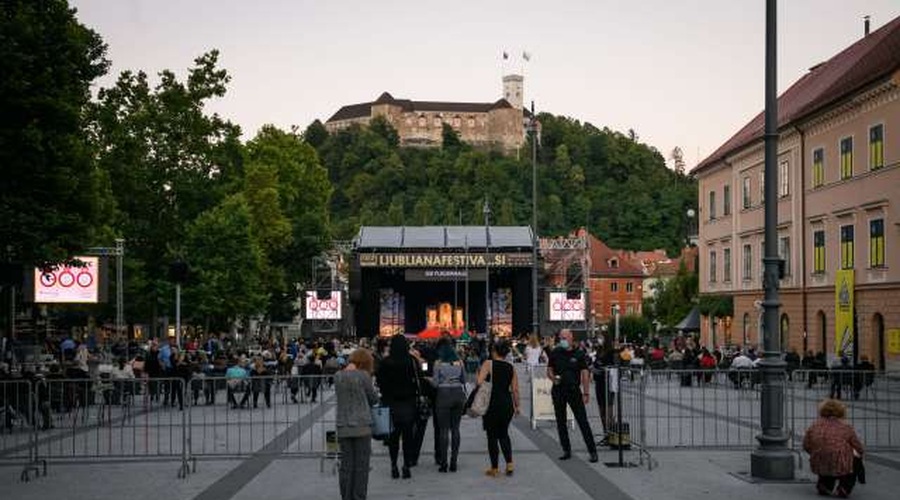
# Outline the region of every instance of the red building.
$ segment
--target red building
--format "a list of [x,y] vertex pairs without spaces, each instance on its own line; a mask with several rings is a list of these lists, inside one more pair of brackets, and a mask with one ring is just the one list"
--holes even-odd
[[590,294],[591,310],[597,323],[607,323],[614,320],[614,307],[618,305],[620,316],[642,314],[643,284],[645,276],[641,266],[630,259],[627,251],[612,249],[593,235],[588,234],[588,240],[590,267]]

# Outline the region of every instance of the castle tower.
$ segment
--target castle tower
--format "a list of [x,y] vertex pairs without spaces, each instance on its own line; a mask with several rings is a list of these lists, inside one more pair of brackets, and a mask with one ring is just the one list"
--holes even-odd
[[522,75],[514,74],[511,74],[503,76],[503,97],[515,108],[520,110],[523,108],[524,92],[524,78]]

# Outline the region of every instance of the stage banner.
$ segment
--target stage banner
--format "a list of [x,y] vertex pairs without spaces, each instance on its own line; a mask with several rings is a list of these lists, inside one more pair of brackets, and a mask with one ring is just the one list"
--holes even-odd
[[433,281],[450,282],[477,281],[485,281],[487,272],[483,269],[406,269],[404,273],[406,281]]
[[388,288],[379,290],[379,317],[379,336],[392,336],[396,334],[404,332],[405,319],[403,313],[403,303],[402,296],[397,292],[392,289]]
[[531,267],[533,262],[532,253],[525,253],[516,252],[512,253],[374,253],[359,253],[359,263],[361,268],[454,268],[461,269],[468,268]]
[[855,337],[853,327],[854,295],[854,269],[837,270],[835,280],[835,353],[837,357],[852,355]]
[[512,290],[509,288],[500,288],[492,293],[491,302],[491,327],[494,335],[501,336],[510,336],[512,333]]

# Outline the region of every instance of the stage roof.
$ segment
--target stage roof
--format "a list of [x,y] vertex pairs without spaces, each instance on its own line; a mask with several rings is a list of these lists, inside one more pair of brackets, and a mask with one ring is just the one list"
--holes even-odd
[[[358,250],[390,249],[394,250],[415,249],[454,249],[475,248],[532,248],[532,235],[530,226],[490,226],[486,231],[485,226],[363,226],[354,240],[354,247]],[[487,246],[485,241],[487,235]]]

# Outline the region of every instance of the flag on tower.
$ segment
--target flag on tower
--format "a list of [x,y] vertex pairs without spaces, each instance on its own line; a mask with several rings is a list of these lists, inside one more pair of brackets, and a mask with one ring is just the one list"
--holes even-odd
[[522,56],[525,61],[530,61],[531,57],[531,56],[532,55],[527,52],[523,51]]
[[504,60],[508,60],[509,56],[508,52],[504,51],[502,54],[502,56]]

